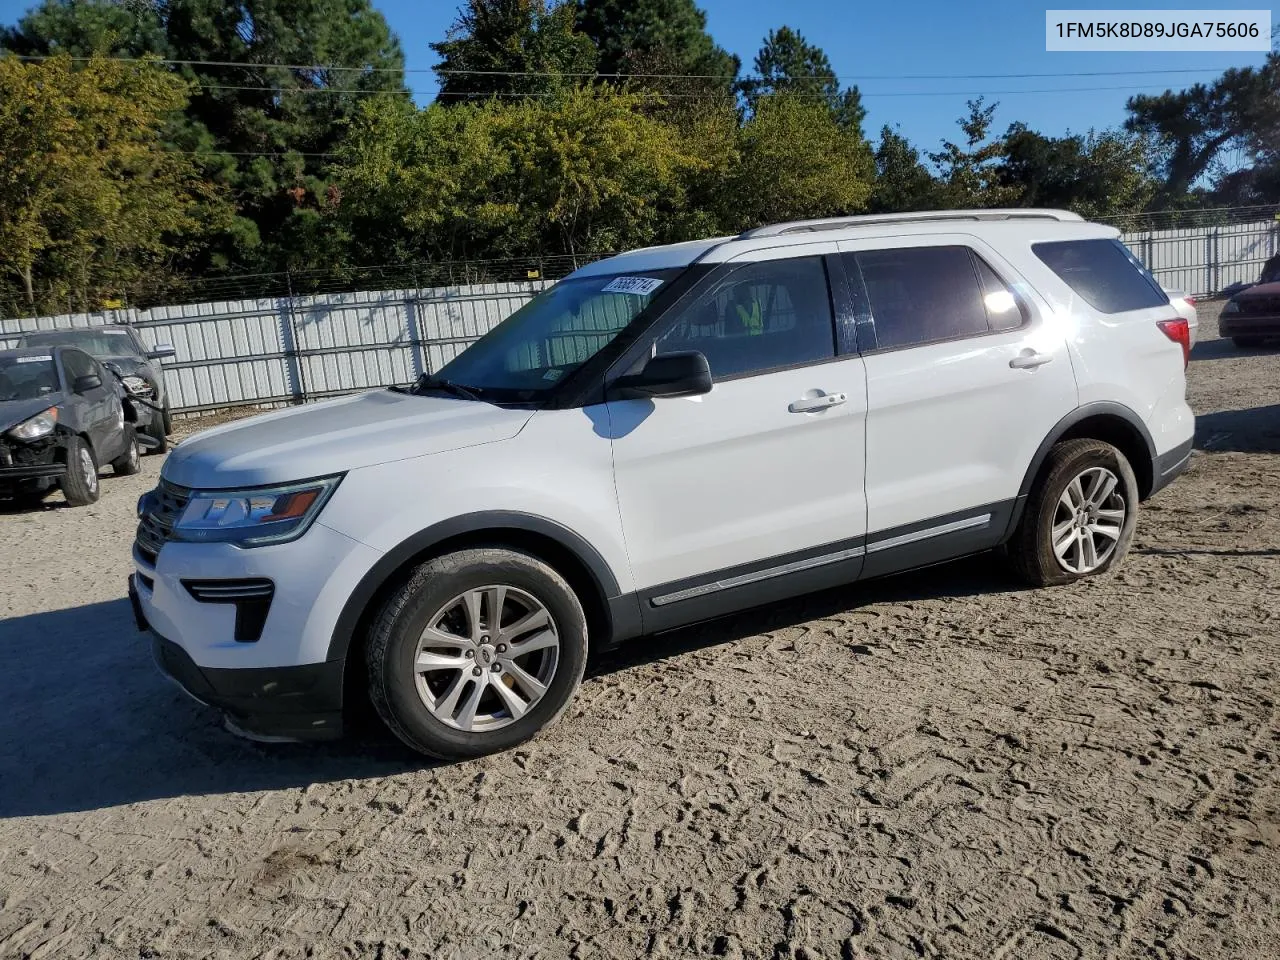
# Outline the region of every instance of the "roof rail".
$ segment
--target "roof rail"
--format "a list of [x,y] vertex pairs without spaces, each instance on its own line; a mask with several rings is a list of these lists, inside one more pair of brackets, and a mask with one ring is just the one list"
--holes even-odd
[[926,211],[891,214],[874,214],[796,221],[763,226],[745,231],[738,236],[740,240],[860,226],[908,222],[953,221],[1047,220],[1080,222],[1084,219],[1071,211],[1035,208],[1004,208],[946,211]]

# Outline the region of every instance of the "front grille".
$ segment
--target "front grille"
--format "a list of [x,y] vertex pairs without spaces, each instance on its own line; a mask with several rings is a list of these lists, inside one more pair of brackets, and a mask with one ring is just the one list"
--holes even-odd
[[22,442],[11,442],[0,439],[0,467],[33,466],[51,464],[55,461],[55,454],[59,441],[53,437],[46,437],[34,441]]
[[1258,297],[1256,298],[1241,298],[1238,302],[1241,314],[1253,316],[1280,316],[1280,297]]
[[156,489],[148,495],[137,529],[135,545],[139,553],[147,562],[154,564],[162,546],[171,539],[174,526],[186,507],[190,496],[190,490],[170,483],[162,479]]

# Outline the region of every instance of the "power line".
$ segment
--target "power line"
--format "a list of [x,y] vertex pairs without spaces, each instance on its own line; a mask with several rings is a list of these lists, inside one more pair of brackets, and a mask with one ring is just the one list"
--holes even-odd
[[[250,69],[279,69],[323,73],[342,72],[403,74],[426,73],[449,75],[528,77],[563,77],[579,79],[651,79],[745,81],[770,79],[755,75],[652,73],[566,72],[548,71],[470,70],[447,68],[415,68],[269,63],[129,57],[69,57],[74,62],[88,62],[99,59],[128,63],[151,63],[175,66],[197,66]],[[818,74],[790,79],[797,80],[846,81],[885,80],[964,80],[1025,79],[1222,73],[1218,68],[1173,68],[1165,69],[1008,73],[998,74]],[[18,59],[43,62],[61,55],[20,55]]]

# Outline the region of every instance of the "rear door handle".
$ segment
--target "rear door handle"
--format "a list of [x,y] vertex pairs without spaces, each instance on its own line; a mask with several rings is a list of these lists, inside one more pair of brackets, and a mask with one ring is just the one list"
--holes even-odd
[[1028,350],[1009,360],[1009,367],[1016,369],[1033,369],[1051,362],[1054,357],[1050,354],[1046,354]]
[[849,397],[844,393],[832,393],[793,401],[788,408],[789,412],[798,413],[805,413],[818,411],[846,403]]

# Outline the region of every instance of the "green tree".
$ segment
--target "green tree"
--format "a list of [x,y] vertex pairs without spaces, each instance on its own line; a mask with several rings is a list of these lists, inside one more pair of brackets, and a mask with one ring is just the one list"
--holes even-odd
[[1125,123],[1128,130],[1151,137],[1159,148],[1157,167],[1163,181],[1157,203],[1163,206],[1173,205],[1188,194],[1206,174],[1223,150],[1234,144],[1252,154],[1266,154],[1280,136],[1280,55],[1270,53],[1263,67],[1230,69],[1211,84],[1198,84],[1181,91],[1131,97],[1126,105],[1130,115]]
[[873,155],[865,139],[840,126],[824,102],[781,94],[759,97],[755,110],[739,134],[738,161],[725,182],[719,206],[724,227],[742,229],[768,223],[796,219],[853,214],[866,208],[875,171]]
[[467,0],[446,40],[429,45],[442,60],[436,68],[441,80],[439,99],[449,104],[463,99],[499,96],[543,95],[588,81],[596,66],[596,50],[590,38],[576,30],[577,7],[571,0]]
[[875,154],[876,175],[869,204],[870,212],[899,212],[935,209],[940,205],[938,184],[921,161],[919,151],[904,137],[886,125],[882,128]]
[[998,207],[1013,203],[1017,196],[1017,190],[1004,185],[1000,179],[1000,162],[1004,153],[1004,142],[999,138],[990,138],[990,131],[997,104],[985,105],[984,98],[967,101],[968,113],[957,122],[966,136],[963,145],[944,140],[941,151],[930,153],[930,158],[939,170],[939,203],[941,207],[954,209]]
[[1155,192],[1155,183],[1150,174],[1150,151],[1142,137],[1111,131],[1053,138],[1044,136],[1016,122],[1005,135],[998,176],[1001,185],[1016,191],[1016,202],[1024,206],[1066,208],[1090,218],[1143,211]]
[[700,161],[684,152],[674,130],[645,113],[640,97],[603,87],[570,90],[553,99],[529,98],[513,102],[495,100],[446,108],[437,104],[421,110],[382,98],[368,104],[351,126],[336,173],[343,194],[339,217],[360,256],[386,258],[391,251],[403,259],[492,257],[567,254],[581,258],[664,240],[685,206],[685,177]]
[[0,221],[0,299],[10,312],[51,312],[94,309],[107,299],[136,300],[155,289],[189,251],[207,242],[208,231],[223,228],[231,210],[201,182],[189,157],[166,150],[161,140],[168,116],[185,105],[187,84],[152,63],[127,63],[95,58],[78,69],[67,56],[29,64],[10,56],[0,56]]
[[205,177],[230,189],[241,215],[206,258],[209,269],[276,269],[300,265],[293,253],[299,234],[310,235],[310,217],[327,193],[326,157],[361,100],[372,91],[389,91],[404,96],[402,52],[385,21],[368,0],[171,0],[123,5],[102,0],[45,0],[4,37],[3,46],[17,53],[128,56],[148,53],[173,62],[172,70],[192,84],[192,95],[181,119],[166,130],[166,138],[174,148],[194,155]]
[[826,54],[821,48],[811,44],[797,31],[785,26],[768,34],[754,61],[755,76],[742,81],[741,88],[752,110],[760,97],[770,94],[784,93],[813,98],[826,103],[841,126],[860,135],[865,114],[858,88],[854,86],[842,90]]
[[611,74],[630,74],[649,71],[637,69],[637,63],[655,51],[664,51],[677,68],[672,73],[726,78],[727,83],[735,80],[740,66],[739,60],[717,45],[706,30],[706,14],[691,0],[578,0],[580,28],[593,40],[600,54],[600,71]]

